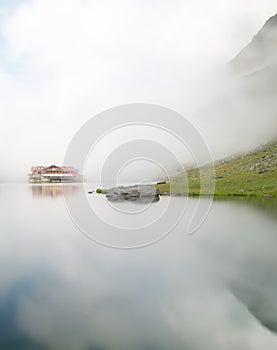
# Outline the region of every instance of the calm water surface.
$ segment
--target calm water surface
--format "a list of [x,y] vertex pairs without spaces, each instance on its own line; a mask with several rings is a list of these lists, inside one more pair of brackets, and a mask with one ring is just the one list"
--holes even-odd
[[[78,230],[71,220],[64,203],[60,185],[44,186],[18,185],[0,185],[1,221],[0,246],[0,349],[103,350],[147,349],[229,350],[277,350],[277,225],[276,216],[277,204],[275,199],[261,199],[216,200],[207,219],[195,235],[186,235],[182,220],[170,234],[156,244],[138,250],[122,250],[107,248],[89,239]],[[66,190],[73,196],[78,196],[81,189],[77,186],[68,185]],[[168,198],[163,198],[152,206],[154,211],[161,211]],[[93,194],[89,199],[99,207],[105,198]],[[174,198],[177,208],[184,205],[184,198]],[[123,203],[124,208],[129,207],[132,211],[135,204]],[[195,200],[189,199],[188,206]]]

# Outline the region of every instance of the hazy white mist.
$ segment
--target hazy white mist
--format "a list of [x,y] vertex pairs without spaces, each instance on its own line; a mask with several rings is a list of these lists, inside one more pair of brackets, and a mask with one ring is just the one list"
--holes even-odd
[[[195,124],[206,139],[215,158],[239,150],[239,143],[243,136],[236,131],[241,122],[241,117],[234,118],[234,113],[224,115],[224,110],[216,102],[230,88],[222,74],[223,68],[252,38],[268,18],[277,12],[276,0],[265,0],[243,1],[220,0],[174,1],[128,1],[35,0],[10,2],[0,0],[0,111],[1,115],[0,152],[2,167],[0,180],[24,180],[31,165],[49,163],[62,163],[66,148],[70,140],[82,124],[97,113],[117,105],[136,102],[159,104],[173,109],[187,117]],[[274,119],[270,118],[262,123],[258,121],[253,124],[254,131],[264,126],[258,142],[266,140],[275,126],[266,124]],[[251,131],[242,143],[241,148],[253,146],[259,133]],[[254,120],[252,115],[244,113],[244,125]],[[236,141],[233,135],[240,135]],[[103,149],[103,156],[109,149]],[[232,93],[237,94],[236,88]]]

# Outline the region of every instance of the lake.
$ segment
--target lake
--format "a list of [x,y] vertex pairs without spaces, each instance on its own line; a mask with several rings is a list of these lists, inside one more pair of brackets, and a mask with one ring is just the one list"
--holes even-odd
[[[224,350],[228,349],[277,350],[277,222],[276,218],[277,200],[272,198],[254,199],[246,198],[216,199],[205,221],[194,234],[187,234],[185,216],[163,237],[159,236],[169,221],[175,220],[174,213],[165,211],[170,200],[177,211],[187,206],[189,216],[196,199],[161,197],[159,201],[150,205],[130,203],[118,203],[108,208],[105,196],[93,194],[87,197],[88,204],[102,215],[102,222],[113,221],[106,225],[108,232],[99,232],[93,216],[90,224],[95,230],[90,237],[77,227],[65,204],[62,187],[58,185],[1,184],[0,189],[1,212],[0,259],[0,349],[102,350],[149,349]],[[159,212],[165,220],[155,225],[155,232],[145,230],[145,236],[135,237],[131,225],[149,223]],[[151,244],[139,249],[117,249],[108,247],[131,237],[143,244],[149,233]],[[88,186],[84,189],[79,185],[65,185],[66,197],[77,203],[79,194],[87,195]],[[126,216],[126,224],[130,229],[124,230],[124,235],[118,240],[112,226],[122,226],[121,214]]]

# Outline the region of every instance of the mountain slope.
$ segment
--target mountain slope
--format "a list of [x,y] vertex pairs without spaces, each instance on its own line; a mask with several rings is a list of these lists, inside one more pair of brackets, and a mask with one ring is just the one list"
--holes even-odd
[[226,155],[236,153],[241,151],[245,152],[276,137],[277,135],[277,81],[277,13],[267,21],[258,33],[254,36],[252,41],[232,60],[225,66],[224,73],[218,80],[209,82],[213,86],[214,82],[218,89],[206,105],[201,107],[195,116],[195,120],[199,121],[199,125],[212,152],[216,158],[220,158]]
[[250,43],[229,63],[229,67],[233,73],[244,75],[252,73],[262,69],[276,65],[277,61],[277,14],[268,19],[264,25],[259,32],[255,35]]
[[[264,145],[253,151],[246,154],[235,156],[214,162],[215,175],[215,195],[238,196],[260,196],[277,197],[277,139],[265,145]],[[197,195],[200,191],[200,183],[199,168],[190,169],[184,174],[177,175],[172,183],[157,185],[161,192],[168,193],[172,192],[177,193],[187,192],[192,195]],[[188,187],[185,179],[186,175],[188,179]],[[210,164],[207,168],[211,166]]]
[[[228,154],[254,147],[258,144],[274,138],[275,140],[251,152],[214,162],[215,174],[215,195],[254,196],[277,196],[277,94],[277,13],[269,19],[246,47],[232,60],[228,63],[227,68],[229,79],[229,84],[222,94],[203,111],[201,116],[207,120],[206,129],[211,128],[211,138],[207,141],[212,144],[217,143],[214,149],[223,148],[236,150]],[[188,192],[192,194],[200,194],[200,184],[199,169],[191,169],[186,172],[189,186],[185,183],[185,174],[180,174],[169,184],[158,185],[160,191],[165,193],[176,192]]]

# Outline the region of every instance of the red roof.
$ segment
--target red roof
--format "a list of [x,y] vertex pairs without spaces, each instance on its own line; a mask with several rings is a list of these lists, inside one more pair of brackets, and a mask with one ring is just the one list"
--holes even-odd
[[53,171],[60,171],[61,173],[64,172],[68,172],[78,174],[78,169],[72,166],[58,166],[56,165],[44,166],[38,165],[40,166],[32,166],[31,169],[32,174],[40,172],[43,172],[41,173],[48,171],[48,172],[50,171],[51,172],[54,167],[55,170]]

